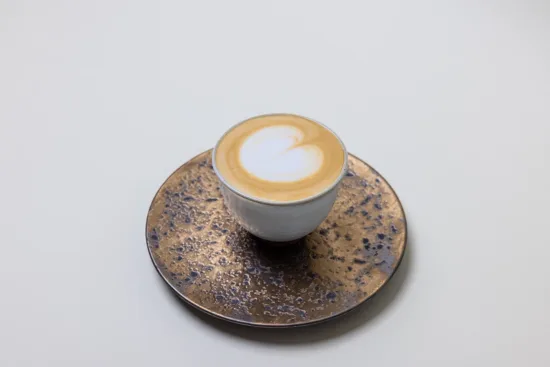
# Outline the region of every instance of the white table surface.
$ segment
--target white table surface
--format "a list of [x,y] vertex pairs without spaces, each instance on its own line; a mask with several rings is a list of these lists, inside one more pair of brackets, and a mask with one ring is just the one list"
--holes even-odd
[[[324,366],[550,366],[550,245],[548,230],[550,207],[550,2],[545,0],[485,1],[159,1],[30,1],[0,0],[0,291],[0,366]],[[188,309],[174,298],[153,269],[144,242],[144,224],[150,200],[167,175],[186,160],[211,147],[227,128],[246,117],[267,112],[295,112],[325,122],[341,135],[350,151],[368,161],[390,181],[403,201],[409,222],[410,240],[406,260],[396,276],[373,302],[355,313],[319,327],[287,331],[252,330],[212,320]]]

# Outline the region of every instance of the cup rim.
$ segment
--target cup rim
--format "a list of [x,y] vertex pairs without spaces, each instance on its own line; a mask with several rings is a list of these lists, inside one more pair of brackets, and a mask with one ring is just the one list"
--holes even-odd
[[[212,152],[212,163],[214,171],[222,184],[238,196],[251,201],[267,205],[278,206],[285,206],[303,204],[317,199],[327,194],[339,184],[347,172],[348,160],[348,153],[345,145],[340,137],[331,129],[319,121],[301,115],[290,113],[268,113],[250,117],[235,124],[224,133],[218,140]],[[283,202],[260,198],[245,193],[230,185],[219,171],[216,164],[216,152],[221,142],[227,134],[237,127],[253,119],[265,117],[269,117],[272,116],[292,116],[305,119],[313,122],[326,129],[336,137],[342,147],[344,155],[344,160],[340,174],[332,184],[316,194],[305,198],[296,200]]]

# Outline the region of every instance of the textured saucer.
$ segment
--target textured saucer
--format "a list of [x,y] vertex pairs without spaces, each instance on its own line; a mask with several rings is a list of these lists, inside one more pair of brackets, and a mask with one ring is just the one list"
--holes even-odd
[[147,243],[152,260],[160,275],[181,298],[206,313],[236,323],[264,327],[289,327],[321,322],[351,310],[373,296],[390,278],[396,270],[404,254],[406,243],[406,221],[399,199],[389,185],[376,171],[354,156],[349,156],[349,171],[343,182],[335,205],[328,217],[315,232],[290,245],[276,246],[250,235],[231,218],[224,207],[218,181],[211,164],[211,151],[207,151],[190,160],[173,173],[161,187],[153,200],[147,217],[146,234]]

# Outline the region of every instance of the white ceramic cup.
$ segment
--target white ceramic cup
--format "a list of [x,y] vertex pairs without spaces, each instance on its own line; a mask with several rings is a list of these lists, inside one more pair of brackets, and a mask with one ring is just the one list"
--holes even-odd
[[286,202],[272,201],[253,197],[234,188],[226,181],[217,168],[215,159],[218,146],[228,132],[248,120],[246,120],[230,128],[220,139],[213,150],[212,159],[214,170],[221,182],[221,189],[227,209],[244,228],[255,236],[269,241],[282,242],[295,240],[305,236],[315,230],[324,220],[328,215],[333,206],[336,199],[339,186],[347,171],[348,160],[346,148],[341,139],[330,129],[321,123],[315,122],[335,135],[339,141],[344,152],[344,163],[340,174],[335,182],[317,194],[304,199]]

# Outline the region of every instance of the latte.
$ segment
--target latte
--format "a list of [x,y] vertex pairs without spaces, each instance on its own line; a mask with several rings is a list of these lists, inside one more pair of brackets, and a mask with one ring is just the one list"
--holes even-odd
[[275,114],[256,117],[237,125],[225,134],[218,143],[214,153],[214,163],[220,175],[228,185],[244,195],[258,199],[279,202],[286,202],[299,200],[314,196],[330,187],[337,182],[343,172],[345,164],[345,148],[336,135],[320,124],[303,117],[287,114]]

